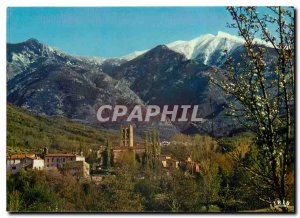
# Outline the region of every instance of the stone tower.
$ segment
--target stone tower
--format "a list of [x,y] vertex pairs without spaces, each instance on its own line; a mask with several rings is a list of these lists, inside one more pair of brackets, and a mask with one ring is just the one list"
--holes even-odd
[[120,142],[120,146],[126,146],[133,147],[133,127],[130,123],[129,125],[123,126],[121,126],[121,131]]

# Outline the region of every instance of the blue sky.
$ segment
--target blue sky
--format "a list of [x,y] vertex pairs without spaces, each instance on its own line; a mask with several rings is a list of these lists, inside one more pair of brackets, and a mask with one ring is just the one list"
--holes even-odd
[[24,41],[30,38],[35,38],[42,42],[60,49],[68,53],[77,55],[110,57],[121,56],[137,50],[142,50],[154,47],[159,44],[163,44],[177,40],[188,40],[208,33],[215,34],[219,31],[228,32],[232,34],[236,34],[235,30],[226,27],[226,23],[231,21],[230,16],[224,7],[135,7],[120,8],[116,7],[88,8],[37,8],[32,7],[26,8],[17,8],[8,8],[7,29],[7,42],[14,43]]

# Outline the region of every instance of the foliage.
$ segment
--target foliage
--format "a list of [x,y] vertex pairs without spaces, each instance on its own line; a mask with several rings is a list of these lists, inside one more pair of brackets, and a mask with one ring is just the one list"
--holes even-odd
[[161,153],[161,151],[159,135],[158,131],[157,131],[153,129],[145,133],[145,153],[144,162],[147,168],[148,167],[149,167],[153,169],[158,167],[158,165],[160,165],[157,161]]
[[[103,180],[99,183],[92,182],[89,178],[81,179],[56,171],[21,171],[15,175],[7,174],[7,210],[12,211],[92,211],[111,212],[115,211],[178,212],[202,212],[221,211],[230,212],[257,209],[268,207],[268,204],[260,202],[257,188],[251,183],[252,175],[245,167],[254,167],[256,162],[252,160],[257,157],[257,152],[252,145],[250,149],[244,149],[251,142],[245,133],[231,138],[225,138],[219,139],[220,143],[206,135],[189,136],[191,144],[176,145],[179,149],[180,145],[185,148],[187,155],[184,160],[189,156],[200,164],[200,173],[192,174],[185,169],[167,170],[158,165],[154,168],[150,168],[136,161],[133,151],[122,152],[117,160],[111,168],[108,175],[103,175]],[[289,187],[294,188],[293,173],[289,177]],[[235,155],[240,157],[240,161],[235,162]],[[225,151],[222,146],[232,148]],[[164,148],[163,152],[168,151]],[[244,163],[242,167],[240,162]]]
[[[170,145],[160,148],[158,135],[156,131],[150,131],[146,136],[147,159],[143,162],[137,162],[134,152],[130,151],[121,153],[118,161],[111,165],[107,175],[103,175],[103,182],[95,183],[88,179],[78,179],[67,174],[63,174],[58,171],[21,171],[15,175],[7,174],[7,210],[12,211],[99,211],[103,212],[124,211],[199,212],[222,211],[231,212],[235,211],[259,209],[268,207],[268,203],[261,203],[260,197],[265,195],[274,196],[268,186],[264,189],[253,184],[253,179],[260,183],[260,178],[254,177],[251,171],[256,170],[258,164],[263,164],[264,156],[259,151],[259,145],[255,145],[255,138],[253,134],[245,133],[230,137],[215,139],[207,135],[199,135],[189,136],[181,134],[174,137]],[[8,105],[8,113],[20,119],[20,123],[17,125],[17,119],[11,119],[8,125],[30,126],[30,131],[37,131],[36,127],[45,124],[43,128],[48,130],[45,135],[58,141],[66,139],[74,134],[95,140],[104,138],[105,148],[109,148],[112,141],[116,140],[118,136],[69,121],[63,122],[60,117],[53,119],[38,117]],[[163,168],[157,157],[161,154],[170,154],[183,163],[190,157],[200,165],[200,173],[192,174],[184,167],[177,170],[168,170]],[[290,170],[286,177],[286,189],[293,193],[294,187],[294,171]],[[83,138],[76,146],[84,150],[86,145]],[[23,136],[19,131],[14,132],[10,129],[10,136]],[[53,137],[56,132],[62,133],[62,139]],[[69,144],[59,144],[59,149],[63,148]],[[92,160],[98,157],[87,156]],[[294,197],[291,193],[288,198],[293,199]]]
[[111,167],[112,163],[112,157],[113,159],[111,151],[112,147],[111,148],[111,143],[108,139],[107,141],[106,146],[104,153],[104,166],[107,170],[108,169]]
[[25,111],[9,103],[8,102],[7,107],[7,153],[33,152],[40,153],[44,147],[49,147],[51,151],[78,151],[81,147],[86,155],[90,148],[99,148],[101,145],[106,146],[106,138],[116,143],[117,137],[117,133],[115,134],[107,130],[95,128],[76,122],[74,122],[62,117],[52,117],[50,118],[38,116]]
[[[295,95],[294,90],[295,86],[294,75],[295,71],[294,67],[295,53],[294,9],[287,7],[268,7],[268,12],[264,14],[259,13],[259,8],[253,7],[227,7],[233,19],[233,23],[229,25],[232,28],[236,28],[239,34],[245,41],[244,47],[245,51],[241,58],[241,62],[237,62],[226,50],[224,51],[228,57],[226,64],[226,70],[222,70],[216,69],[215,74],[211,77],[211,81],[222,89],[226,94],[234,99],[235,103],[229,103],[229,114],[239,121],[244,126],[255,134],[255,144],[257,151],[255,158],[255,164],[251,167],[247,167],[248,171],[255,177],[252,181],[256,183],[256,186],[261,188],[260,193],[261,199],[270,203],[278,197],[282,202],[287,199],[290,192],[287,188],[287,174],[293,170],[294,156],[294,106]],[[266,190],[274,190],[272,194]],[[259,37],[261,41],[254,39]],[[275,53],[272,58],[271,52]]]

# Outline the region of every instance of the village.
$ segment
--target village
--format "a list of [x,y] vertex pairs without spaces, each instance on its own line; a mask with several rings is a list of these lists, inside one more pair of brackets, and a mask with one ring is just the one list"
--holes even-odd
[[[142,162],[150,158],[148,157],[152,150],[147,144],[144,146],[134,145],[134,135],[133,126],[130,124],[121,127],[119,145],[97,150],[96,153],[97,163],[88,163],[82,151],[69,153],[49,153],[48,147],[44,147],[43,154],[39,156],[36,154],[12,154],[7,156],[6,165],[6,169],[7,173],[17,174],[21,169],[28,170],[47,170],[45,171],[56,170],[63,172],[61,173],[70,174],[78,178],[89,179],[95,181],[101,181],[105,175],[99,174],[99,170],[107,168],[107,152],[111,158],[111,162],[123,161],[119,159],[123,154],[127,155],[130,151],[134,156],[135,158]],[[180,161],[171,155],[169,154],[160,154],[160,146],[169,146],[170,142],[166,141],[160,142],[154,146],[158,147],[153,157],[160,162],[162,168],[167,171],[168,175],[172,171],[184,168],[185,169],[192,174],[200,172],[200,165],[189,157],[184,161]]]

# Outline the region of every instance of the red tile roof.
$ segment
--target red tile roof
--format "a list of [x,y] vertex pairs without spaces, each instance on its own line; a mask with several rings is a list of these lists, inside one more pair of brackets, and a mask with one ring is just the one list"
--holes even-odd
[[140,150],[145,149],[144,146],[131,146],[133,147],[127,146],[118,146],[111,148],[114,150]]
[[13,155],[9,155],[8,154],[7,159],[26,159],[24,158],[36,159],[35,154],[11,154]]
[[68,154],[58,153],[56,154],[48,154],[44,156],[47,157],[74,157],[79,156],[81,155],[75,154],[70,154],[66,153]]

